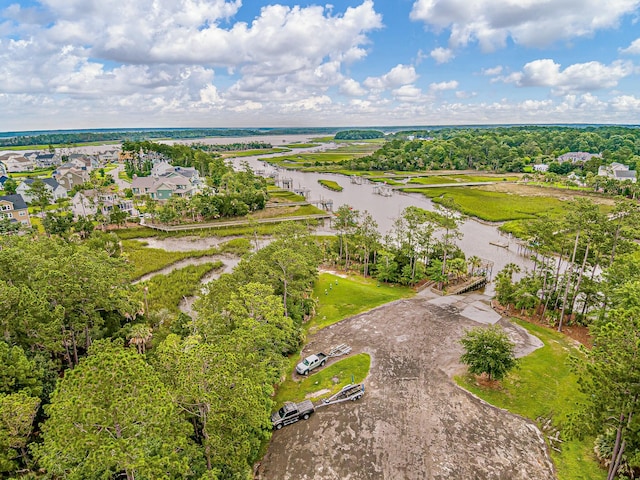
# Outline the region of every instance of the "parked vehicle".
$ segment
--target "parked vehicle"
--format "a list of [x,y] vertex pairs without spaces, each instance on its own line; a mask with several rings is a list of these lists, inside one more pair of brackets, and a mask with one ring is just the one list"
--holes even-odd
[[315,405],[309,400],[305,400],[299,403],[291,402],[285,402],[284,406],[276,412],[272,414],[271,419],[273,428],[278,430],[285,426],[296,422],[300,420],[306,420],[318,409],[334,404],[341,403],[349,400],[354,401],[358,400],[364,395],[365,391],[364,382],[357,384],[350,384],[345,386],[337,393],[323,400],[322,402]]
[[304,375],[308,375],[310,371],[319,366],[324,366],[328,357],[325,353],[320,352],[318,353],[307,357],[295,367],[298,374]]
[[284,426],[294,423],[302,419],[306,421],[315,410],[313,403],[309,400],[305,400],[299,403],[289,402],[285,402],[284,406],[280,408],[277,412],[273,413],[271,418],[272,424],[274,429],[280,429]]

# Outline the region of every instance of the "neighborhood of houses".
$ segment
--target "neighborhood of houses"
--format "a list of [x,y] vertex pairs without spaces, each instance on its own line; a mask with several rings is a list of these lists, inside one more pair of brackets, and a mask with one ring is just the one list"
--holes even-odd
[[[31,187],[35,180],[26,174],[38,169],[54,169],[50,178],[41,178],[53,204],[60,199],[69,198],[70,192],[74,192],[70,199],[71,209],[75,216],[90,216],[100,213],[106,216],[116,208],[132,216],[139,216],[130,194],[127,199],[123,190],[81,189],[77,188],[88,183],[92,171],[114,163],[121,163],[132,155],[131,152],[121,152],[119,147],[93,154],[83,153],[63,153],[59,150],[21,153],[15,152],[0,153],[0,218],[30,226],[28,206],[34,199]],[[174,166],[169,163],[168,159],[155,152],[145,153],[140,151],[139,155],[152,162],[153,167],[149,176],[141,177],[134,176],[129,186],[134,198],[143,197],[163,201],[175,196],[189,197],[202,190],[203,182],[197,170],[193,168]],[[615,162],[609,165],[599,167],[598,175],[620,181],[627,180],[636,183],[637,173],[625,165]],[[570,152],[557,157],[557,162],[582,163],[595,157],[602,158],[601,154],[581,152]],[[13,193],[3,195],[5,183],[13,176],[19,184]],[[535,164],[533,170],[539,172],[546,172],[550,166],[546,164]]]
[[[71,210],[75,216],[91,216],[100,213],[106,216],[116,208],[132,216],[138,216],[139,212],[135,208],[133,198],[125,196],[124,189],[80,189],[90,181],[91,172],[115,163],[122,163],[127,156],[118,149],[113,149],[95,154],[72,153],[65,155],[58,152],[30,152],[26,153],[8,152],[0,154],[0,219],[7,219],[27,226],[31,225],[28,207],[35,197],[31,187],[36,180],[28,174],[40,169],[54,169],[50,177],[41,178],[52,204],[61,199],[69,198]],[[173,196],[191,196],[202,190],[203,182],[196,168],[172,166],[167,159],[154,152],[147,154],[140,151],[140,155],[153,162],[153,167],[148,177],[134,177],[129,185],[134,197],[143,197],[161,201],[166,200]],[[13,177],[18,184],[14,193],[9,194],[4,191],[6,182]]]

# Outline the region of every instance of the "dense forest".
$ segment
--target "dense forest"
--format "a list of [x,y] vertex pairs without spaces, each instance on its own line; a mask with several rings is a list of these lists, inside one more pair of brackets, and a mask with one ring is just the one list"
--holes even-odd
[[575,128],[565,127],[508,127],[486,128],[445,128],[441,129],[399,132],[388,137],[390,141],[369,156],[345,160],[342,165],[351,170],[397,170],[401,171],[428,170],[463,170],[470,169],[499,172],[523,172],[527,166],[539,163],[555,163],[559,155],[569,152],[584,152],[603,155],[601,159],[596,157],[582,164],[572,167],[596,173],[599,165],[618,162],[628,165],[634,170],[640,159],[640,128],[612,127]]
[[382,131],[374,130],[347,130],[341,131],[334,135],[335,140],[356,140],[371,139],[384,138],[384,134]]
[[199,301],[195,319],[147,310],[145,288],[130,283],[128,260],[118,250],[105,249],[104,234],[96,231],[86,242],[58,237],[0,236],[0,379],[0,475],[21,475],[28,478],[107,478],[150,479],[165,478],[226,479],[251,478],[251,465],[257,459],[262,442],[270,437],[273,387],[286,369],[286,355],[296,350],[301,341],[301,321],[314,308],[308,294],[317,274],[319,251],[304,227],[284,224],[267,247],[243,259],[232,274],[221,276]]

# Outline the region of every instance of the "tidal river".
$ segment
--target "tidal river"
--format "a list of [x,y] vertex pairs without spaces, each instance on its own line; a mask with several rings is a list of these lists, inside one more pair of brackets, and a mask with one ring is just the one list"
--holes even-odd
[[[332,199],[334,210],[345,204],[349,205],[358,210],[370,212],[377,222],[381,233],[385,234],[392,226],[393,222],[407,206],[415,206],[428,210],[434,210],[433,203],[427,198],[419,194],[406,194],[395,192],[388,198],[374,193],[372,184],[352,184],[349,177],[341,175],[322,173],[311,173],[288,170],[278,170],[278,176],[292,179],[294,188],[305,188],[309,190],[309,200]],[[515,242],[500,234],[496,226],[469,219],[461,226],[462,239],[456,241],[468,257],[473,255],[494,262],[492,277],[508,263],[517,263],[522,269],[534,267],[529,258],[517,254]],[[253,157],[243,157],[234,160],[234,165],[238,167],[245,161],[255,170],[261,170],[267,175],[276,169],[259,159],[266,159],[274,155],[262,155]],[[318,179],[328,179],[336,181],[344,188],[342,192],[335,192],[324,188],[318,184]],[[263,140],[269,141],[275,146],[283,143],[278,137]],[[304,141],[301,138],[283,137],[287,141]],[[490,243],[509,244],[508,249]],[[325,145],[321,148],[332,148]]]

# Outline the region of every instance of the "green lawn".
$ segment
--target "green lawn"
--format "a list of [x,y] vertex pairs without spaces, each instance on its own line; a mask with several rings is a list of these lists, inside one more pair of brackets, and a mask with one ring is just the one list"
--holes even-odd
[[437,175],[439,176],[417,177],[413,178],[409,180],[408,184],[421,184],[428,185],[453,183],[457,181],[451,177]]
[[224,158],[235,158],[251,156],[257,156],[265,154],[280,153],[290,151],[290,148],[281,148],[275,147],[277,148],[258,149],[238,151],[228,152],[222,152]]
[[328,189],[334,191],[339,192],[343,190],[343,187],[336,182],[331,180],[321,179],[319,179],[318,182],[319,184]]
[[328,273],[321,273],[313,291],[314,297],[318,299],[318,305],[316,311],[316,316],[308,323],[308,330],[312,332],[328,326],[346,318],[392,301],[413,296],[415,292],[411,288],[380,283],[374,279],[355,276],[344,278]]
[[[370,355],[363,353],[350,356],[325,368],[319,368],[316,372],[296,382],[289,376],[283,383],[279,385],[274,400],[278,409],[285,401],[293,401],[297,402],[305,399],[306,395],[325,389],[330,391],[314,398],[313,401],[328,397],[336,393],[345,385],[362,382],[368,374],[370,367]],[[291,363],[293,368],[301,360],[299,356],[294,356]]]
[[[499,407],[524,416],[534,421],[540,417],[551,418],[554,425],[559,428],[574,409],[582,394],[578,390],[577,378],[570,369],[568,362],[569,354],[580,354],[572,341],[561,334],[547,328],[516,320],[515,321],[542,340],[546,346],[521,359],[520,368],[509,374],[498,390],[477,385],[474,378],[468,375],[454,378],[458,384],[488,402]],[[574,440],[563,442],[561,454],[551,449],[552,456],[557,468],[559,480],[598,480],[606,478],[606,472],[600,469],[593,455],[593,438],[582,441]]]
[[290,143],[292,144],[287,144],[286,147],[291,148],[310,148],[320,146],[320,144],[318,143]]

